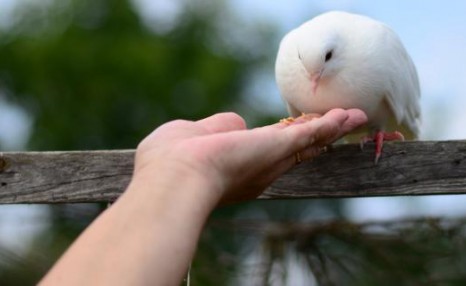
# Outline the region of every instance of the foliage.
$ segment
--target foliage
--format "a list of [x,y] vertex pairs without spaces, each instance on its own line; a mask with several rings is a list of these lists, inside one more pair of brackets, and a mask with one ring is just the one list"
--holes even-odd
[[191,5],[192,9],[186,9],[180,22],[167,34],[154,34],[144,26],[128,1],[98,0],[100,1],[55,2],[49,5],[47,13],[35,13],[40,7],[25,7],[17,26],[2,37],[9,40],[0,45],[0,88],[7,91],[11,99],[24,105],[34,118],[32,138],[29,145],[31,149],[40,150],[134,148],[141,138],[160,124],[175,118],[198,119],[220,111],[230,110],[240,98],[243,84],[253,67],[264,59],[260,56],[215,52],[208,44],[212,42],[221,43],[224,36],[216,32],[216,23],[211,20],[219,11],[220,6],[203,10],[202,6]]
[[[257,258],[255,263],[244,263],[247,259],[236,257],[235,264],[243,263],[242,277],[237,280],[240,285],[361,285],[463,285],[466,281],[465,259],[466,251],[466,219],[432,218],[418,218],[393,221],[354,223],[344,220],[332,220],[324,222],[277,222],[252,220],[222,221],[212,222],[216,228],[235,232],[237,236],[245,236],[254,237],[261,251],[251,252],[245,255]],[[299,267],[303,273],[308,273],[307,281],[302,281],[298,284],[296,280],[288,275],[294,267]]]
[[[243,92],[247,80],[257,67],[263,64],[271,50],[272,29],[266,26],[243,26],[243,33],[255,35],[257,52],[252,52],[233,39],[222,23],[231,20],[230,26],[239,26],[223,1],[212,2],[200,0],[185,3],[178,20],[170,28],[158,33],[143,20],[132,2],[114,0],[70,1],[25,2],[18,6],[11,28],[0,31],[0,91],[9,100],[24,107],[33,119],[31,136],[28,148],[34,150],[51,150],[135,148],[138,142],[158,125],[175,118],[199,119],[221,111],[234,110],[252,121],[259,122],[265,117],[253,112],[247,113],[241,107]],[[50,229],[39,236],[26,256],[12,258],[7,249],[0,249],[4,263],[0,265],[0,285],[31,284],[38,280],[70,243],[105,206],[81,206],[59,205],[50,207],[52,220]],[[43,255],[36,255],[39,248]]]

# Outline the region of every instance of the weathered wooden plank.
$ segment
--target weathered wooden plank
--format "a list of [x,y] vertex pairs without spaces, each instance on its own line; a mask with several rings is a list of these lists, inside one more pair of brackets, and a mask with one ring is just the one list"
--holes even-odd
[[348,197],[407,195],[456,194],[466,193],[466,141],[425,141],[423,142],[397,142],[385,143],[382,157],[377,166],[373,164],[374,152],[373,145],[369,145],[361,152],[358,145],[340,145],[316,158],[310,163],[299,165],[290,172],[278,179],[260,198],[285,198]]
[[0,153],[0,203],[64,203],[113,201],[118,197],[128,184],[132,173],[134,152],[129,150],[119,151],[85,151],[63,152],[44,152]]
[[[455,194],[466,193],[466,141],[430,141],[426,142],[400,142],[386,143],[382,157],[378,165],[373,164],[373,145],[369,144],[362,152],[358,145],[352,144],[335,146],[311,162],[300,164],[275,181],[259,199],[319,198],[326,197],[348,197],[410,195],[445,194]],[[112,151],[39,152],[0,153],[0,203],[57,203],[102,202],[115,200],[128,185],[133,167],[134,150],[116,150]]]

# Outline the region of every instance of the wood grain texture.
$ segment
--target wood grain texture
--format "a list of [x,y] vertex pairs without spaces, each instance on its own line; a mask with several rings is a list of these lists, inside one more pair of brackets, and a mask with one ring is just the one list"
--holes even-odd
[[466,141],[445,141],[413,142],[397,142],[385,143],[382,157],[378,164],[374,166],[374,145],[369,143],[362,152],[357,145],[340,145],[309,162],[300,165],[280,178],[263,194],[260,198],[285,198],[357,197],[406,195],[451,194],[466,193]]
[[[369,143],[362,152],[356,144],[334,146],[326,153],[309,162],[298,165],[273,183],[259,199],[321,198],[326,197],[355,197],[378,196],[443,194],[459,194],[466,193],[466,141],[447,141],[435,142],[393,142],[385,144],[383,154],[377,166],[373,164],[374,146]],[[114,201],[128,185],[133,170],[134,150],[116,150],[112,151],[39,152],[0,153],[0,203],[66,203]]]
[[134,151],[96,151],[50,152],[0,153],[0,203],[66,203],[114,201],[128,185],[133,169]]

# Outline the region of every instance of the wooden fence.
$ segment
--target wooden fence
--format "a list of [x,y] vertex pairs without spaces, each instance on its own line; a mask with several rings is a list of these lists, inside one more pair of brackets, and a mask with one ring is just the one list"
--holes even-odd
[[[259,199],[274,199],[383,196],[445,194],[459,194],[466,193],[466,141],[424,141],[420,142],[391,142],[385,144],[381,159],[377,165],[373,164],[374,146],[370,144],[363,150],[359,150],[359,145],[351,144],[334,146],[327,152],[309,162],[298,165],[273,183]],[[103,202],[114,201],[124,190],[129,182],[133,168],[134,150],[116,150],[112,151],[35,152],[12,152],[0,153],[0,204],[23,203],[58,203]]]

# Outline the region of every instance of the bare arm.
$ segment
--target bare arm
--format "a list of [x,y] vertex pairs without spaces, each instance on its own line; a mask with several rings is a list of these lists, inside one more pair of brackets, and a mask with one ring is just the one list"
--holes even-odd
[[130,185],[121,197],[86,229],[41,282],[42,285],[179,285],[194,254],[198,239],[204,224],[211,211],[219,204],[242,201],[256,197],[276,178],[295,164],[295,153],[300,152],[303,161],[319,154],[322,147],[330,143],[366,121],[365,115],[359,110],[333,110],[320,118],[309,121],[304,118],[291,125],[279,124],[248,130],[240,117],[231,113],[218,114],[196,122],[184,121],[174,121],[161,126],[141,142],[136,153],[135,171]]

